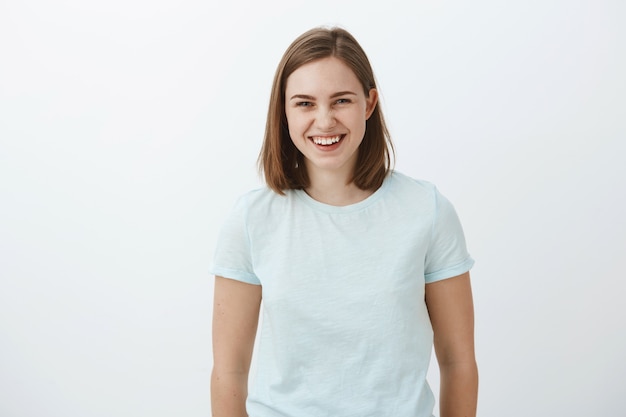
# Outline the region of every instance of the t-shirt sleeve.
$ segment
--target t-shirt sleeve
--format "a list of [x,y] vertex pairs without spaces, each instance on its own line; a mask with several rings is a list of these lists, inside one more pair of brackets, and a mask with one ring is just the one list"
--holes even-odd
[[430,283],[462,274],[470,270],[474,263],[466,248],[466,242],[461,224],[453,205],[435,187],[434,194],[435,213],[432,226],[431,239],[425,260],[425,282]]
[[229,216],[224,223],[220,231],[212,263],[210,268],[210,272],[215,275],[240,281],[251,284],[260,285],[260,281],[254,272],[251,253],[251,247],[247,227],[247,200],[245,195],[237,200]]

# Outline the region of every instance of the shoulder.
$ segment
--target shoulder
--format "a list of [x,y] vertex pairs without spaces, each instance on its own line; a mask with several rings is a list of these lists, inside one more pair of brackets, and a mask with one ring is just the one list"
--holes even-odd
[[240,195],[236,198],[233,209],[234,213],[246,218],[253,217],[261,217],[273,212],[279,212],[293,197],[293,190],[288,190],[285,195],[279,195],[268,187],[265,186],[251,190]]
[[236,205],[251,205],[267,203],[271,202],[275,196],[280,198],[280,196],[267,187],[262,187],[250,190],[238,196],[236,200]]
[[[268,204],[272,204],[278,202],[286,197],[278,194],[266,186],[262,186],[264,187],[255,188],[241,194],[236,198],[235,203],[237,205],[247,205]],[[289,195],[289,192],[286,194]]]
[[386,181],[391,194],[394,198],[398,198],[404,200],[413,201],[417,203],[424,204],[430,202],[434,203],[436,201],[438,193],[437,187],[432,183],[426,180],[413,178],[397,171],[392,171]]
[[398,172],[394,172],[390,178],[397,185],[389,188],[395,188],[397,197],[395,198],[401,199],[403,204],[409,207],[419,208],[421,214],[429,214],[433,216],[433,221],[437,218],[445,218],[451,215],[456,217],[456,210],[452,202],[443,194],[440,191],[436,185],[428,181],[419,179],[415,179]]

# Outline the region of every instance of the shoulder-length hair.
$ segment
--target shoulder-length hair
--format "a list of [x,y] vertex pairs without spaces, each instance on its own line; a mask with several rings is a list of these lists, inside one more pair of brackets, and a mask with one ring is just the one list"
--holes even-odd
[[[271,93],[263,145],[258,160],[260,170],[264,175],[267,185],[280,195],[284,195],[284,190],[293,189],[304,189],[311,184],[305,167],[303,154],[295,147],[289,135],[285,110],[285,88],[288,77],[300,67],[315,60],[330,57],[338,58],[351,68],[360,82],[367,98],[371,89],[376,87],[374,74],[366,54],[353,36],[342,28],[314,28],[301,35],[288,47],[279,64],[274,77]],[[356,165],[352,180],[359,188],[366,190],[377,190],[391,169],[394,148],[378,102],[375,109],[367,121],[364,137],[359,147]]]

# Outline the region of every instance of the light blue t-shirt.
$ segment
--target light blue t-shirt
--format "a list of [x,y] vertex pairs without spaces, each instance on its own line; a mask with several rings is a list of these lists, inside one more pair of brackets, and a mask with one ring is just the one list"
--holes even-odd
[[256,372],[247,400],[249,417],[429,417],[433,416],[434,398],[426,379],[434,339],[425,300],[425,284],[466,273],[474,263],[467,251],[462,229],[454,207],[431,184],[393,172],[373,195],[358,203],[341,207],[326,205],[313,199],[301,190],[292,190],[281,196],[266,188],[247,193],[238,200],[219,237],[211,272],[216,275],[262,286],[263,312]]

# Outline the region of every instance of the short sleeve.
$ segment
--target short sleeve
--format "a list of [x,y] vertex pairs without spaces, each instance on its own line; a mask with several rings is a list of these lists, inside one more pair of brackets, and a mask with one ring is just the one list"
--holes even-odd
[[229,216],[222,226],[219,235],[210,272],[215,275],[240,281],[251,284],[260,285],[260,282],[253,269],[251,249],[247,228],[247,200],[245,195],[237,200]]
[[462,274],[470,270],[474,263],[466,248],[466,242],[461,224],[453,205],[435,187],[434,192],[434,215],[431,234],[431,238],[425,260],[425,283],[430,283]]

